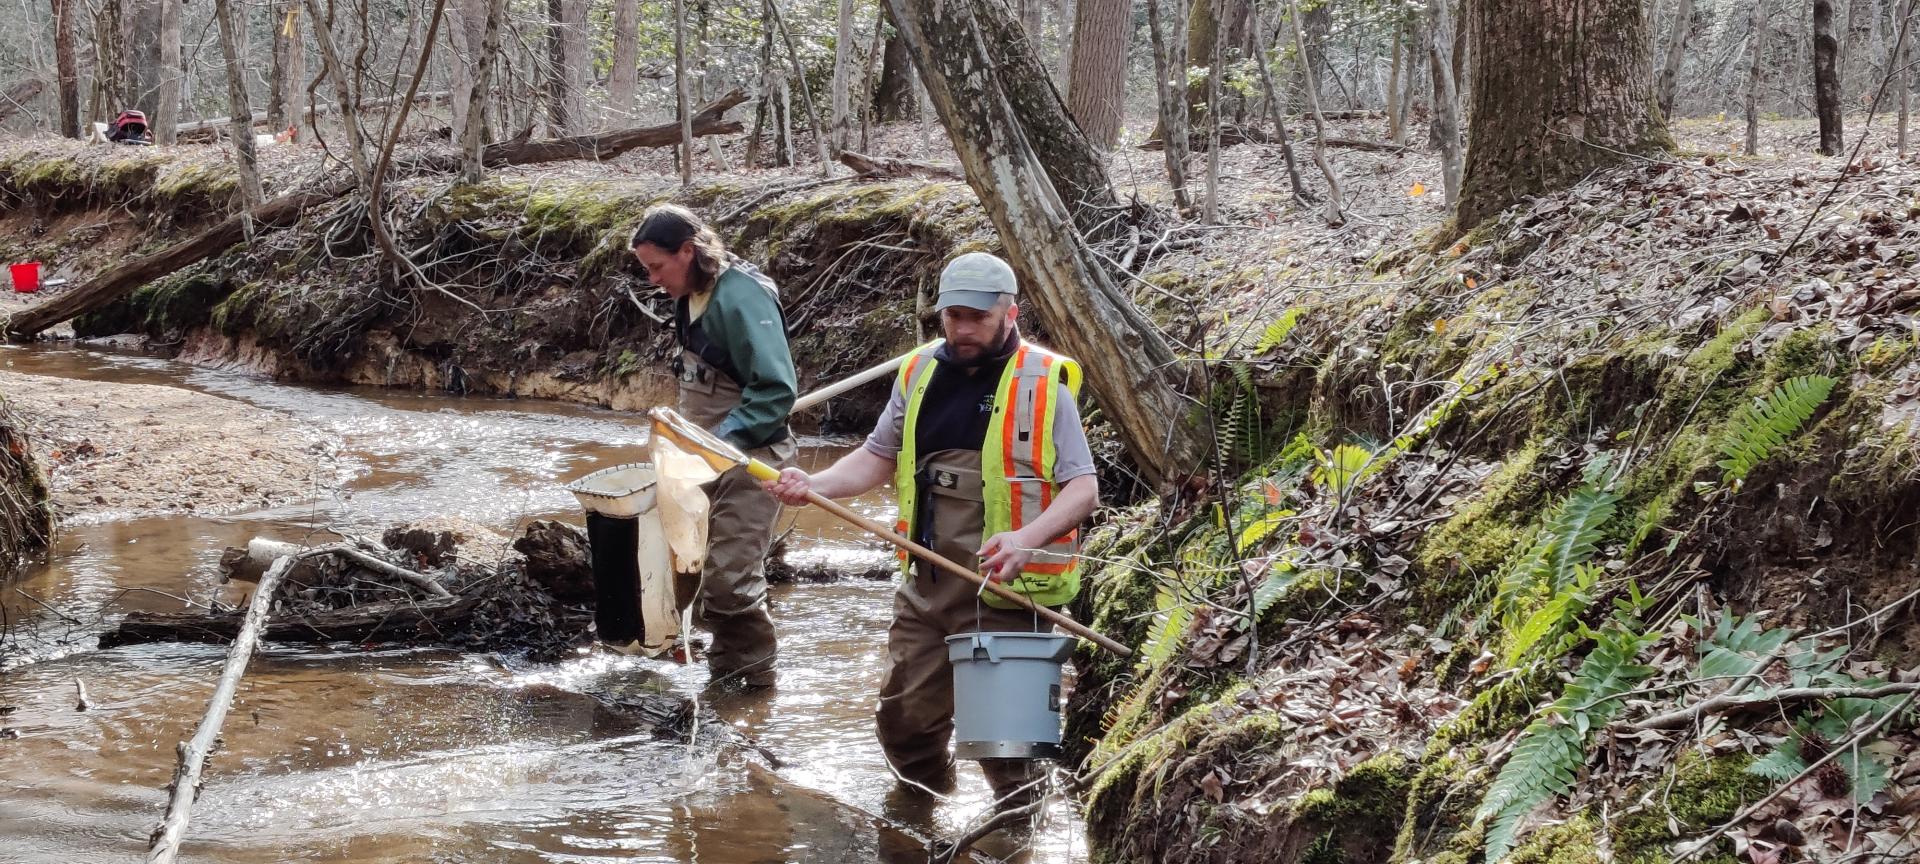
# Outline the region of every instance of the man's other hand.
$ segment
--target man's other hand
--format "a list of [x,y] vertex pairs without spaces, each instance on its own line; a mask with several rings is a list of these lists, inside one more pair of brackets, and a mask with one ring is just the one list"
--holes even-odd
[[796,467],[790,467],[782,470],[777,480],[763,482],[763,487],[784,504],[796,506],[808,503],[808,494],[811,489],[812,479],[808,473]]

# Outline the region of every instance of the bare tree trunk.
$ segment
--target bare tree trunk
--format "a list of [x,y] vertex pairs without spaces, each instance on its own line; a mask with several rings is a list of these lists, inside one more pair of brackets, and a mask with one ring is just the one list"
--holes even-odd
[[[1022,74],[1042,67],[1023,42],[997,37],[1018,24],[998,0],[889,0],[895,21],[912,50],[922,78],[973,189],[996,227],[1010,262],[1024,277],[1023,301],[1030,299],[1059,348],[1080,360],[1099,406],[1150,486],[1167,490],[1203,463],[1207,453],[1189,409],[1174,387],[1175,358],[1164,340],[1115,287],[1107,265],[1081,239],[1067,201],[1055,191],[1060,174],[1105,174],[1092,147],[1047,153],[1032,146],[1028,135],[1037,106],[1014,107],[1030,97],[1046,105],[1046,113],[1065,114],[1046,75]],[[1092,159],[1095,164],[1073,171],[1052,169],[1069,159]]]
[[850,96],[852,84],[853,9],[854,0],[839,0],[837,13],[837,34],[835,46],[831,97],[830,150],[835,158],[847,149],[850,132]]
[[1677,88],[1677,81],[1685,54],[1694,8],[1694,0],[1678,0],[1665,60],[1658,81],[1658,95],[1660,108],[1664,116],[1671,116]]
[[484,0],[451,0],[446,31],[449,50],[443,52],[449,80],[450,139],[457,147],[469,111],[483,104],[473,84],[473,74],[477,52],[482,35],[479,29],[484,27]]
[[272,8],[272,19],[271,63],[268,84],[267,103],[265,109],[267,126],[277,131],[284,129],[289,125],[287,99],[288,67],[291,41],[286,32],[290,23],[280,3],[276,3]]
[[584,99],[586,0],[548,0],[549,20],[549,122],[557,137],[586,132],[589,126],[584,115]]
[[[759,167],[762,132],[769,114],[774,106],[776,85],[774,79],[772,56],[772,32],[771,15],[766,12],[766,0],[762,0],[761,45],[759,56],[760,86],[757,94],[755,119],[746,144],[744,155],[745,168],[750,171]],[[777,153],[778,145],[777,139],[774,145]]]
[[493,70],[497,63],[500,50],[501,31],[506,14],[507,0],[486,0],[481,42],[473,76],[475,98],[466,116],[460,139],[462,158],[461,178],[463,182],[471,184],[480,182],[484,175],[484,154],[485,144],[484,123],[486,96],[492,89]]
[[1412,125],[1412,118],[1419,100],[1421,71],[1431,67],[1426,54],[1427,37],[1425,23],[1416,17],[1408,22],[1407,55],[1406,74],[1403,81],[1401,101],[1402,121],[1398,137],[1391,142],[1399,148],[1407,145],[1408,132]]
[[[1327,154],[1327,131],[1318,96],[1315,71],[1312,63],[1303,63],[1303,84],[1304,92],[1315,127],[1316,139],[1313,153],[1315,161],[1328,185],[1328,197],[1325,218],[1330,225],[1344,224],[1343,193]],[[1298,0],[1289,0],[1298,57],[1309,58]]]
[[1403,139],[1405,123],[1401,81],[1405,71],[1404,55],[1405,51],[1404,38],[1407,23],[1395,17],[1393,24],[1394,28],[1391,49],[1390,71],[1385,89],[1386,107],[1388,118],[1388,140],[1398,143]]
[[[1221,84],[1226,26],[1215,26],[1210,47],[1207,91],[1208,148],[1202,221],[1208,225],[1219,224],[1219,178],[1222,116],[1221,103]],[[1214,18],[1217,25],[1221,17],[1221,0],[1211,0],[1215,8]]]
[[1072,37],[1072,62],[1069,70],[1067,101],[1069,110],[1088,139],[1101,149],[1109,149],[1117,142],[1123,119],[1128,42],[1132,29],[1131,0],[1081,0],[1076,6]]
[[1186,63],[1184,35],[1181,31],[1185,16],[1174,16],[1170,28],[1163,25],[1160,0],[1147,0],[1148,17],[1155,69],[1156,100],[1169,182],[1176,207],[1184,211],[1191,207],[1187,186],[1185,166],[1188,153],[1188,146],[1185,74]]
[[875,112],[876,82],[876,73],[883,46],[883,39],[886,28],[885,12],[883,8],[875,17],[870,44],[867,51],[860,80],[860,147],[863,152],[870,151],[869,137],[872,119]]
[[1318,200],[1305,186],[1298,166],[1289,131],[1284,119],[1284,107],[1279,99],[1268,62],[1268,53],[1262,28],[1259,22],[1259,10],[1257,4],[1250,3],[1250,17],[1253,25],[1249,27],[1254,50],[1255,63],[1264,96],[1294,196],[1303,203]]
[[874,108],[880,123],[915,120],[918,105],[915,94],[913,62],[904,40],[894,31],[885,40],[879,81],[873,96]]
[[314,24],[313,29],[320,52],[328,67],[327,76],[332,82],[338,107],[346,132],[348,159],[359,187],[364,190],[371,188],[371,171],[368,163],[363,131],[360,124],[359,115],[351,84],[354,75],[348,66],[334,38],[334,22],[323,15],[318,0],[305,0],[308,12]]
[[128,103],[130,78],[125,61],[128,48],[125,35],[122,0],[103,0],[97,11],[94,23],[95,71],[89,117],[92,122],[107,122]]
[[1524,198],[1565,187],[1597,169],[1672,146],[1664,122],[1650,97],[1652,75],[1645,15],[1638,0],[1484,0],[1473,16],[1474,104],[1465,172],[1455,223],[1460,230],[1468,230]]
[[159,83],[156,110],[150,119],[156,145],[171,146],[176,142],[176,130],[180,116],[181,84],[184,73],[181,61],[180,0],[159,0]]
[[1458,203],[1463,171],[1460,122],[1460,101],[1454,76],[1455,66],[1450,50],[1457,43],[1453,36],[1455,24],[1451,21],[1446,0],[1437,0],[1430,5],[1431,22],[1428,49],[1434,88],[1434,102],[1432,136],[1441,155],[1442,184],[1447,205],[1451,208]]
[[677,149],[680,177],[683,186],[690,186],[692,181],[694,140],[691,128],[691,97],[686,48],[687,23],[686,19],[685,0],[673,0],[674,49],[676,77],[676,116],[681,124],[682,139]]
[[57,85],[58,117],[58,134],[70,138],[82,138],[80,111],[79,77],[74,47],[75,31],[74,0],[52,0]]
[[1815,97],[1819,126],[1819,153],[1833,157],[1843,151],[1843,127],[1838,69],[1838,45],[1834,31],[1832,0],[1813,0],[1813,32]]
[[634,116],[634,103],[637,87],[639,0],[615,0],[612,23],[613,29],[613,48],[612,67],[609,78],[609,101],[614,117],[621,118],[618,125],[626,125]]
[[768,0],[767,9],[773,16],[773,22],[779,29],[796,79],[799,85],[802,99],[805,103],[823,176],[831,176],[834,162],[830,157],[823,125],[791,33],[785,24],[776,0]]
[[1911,29],[1913,25],[1914,0],[1906,0],[1899,7],[1899,19],[1896,25],[1896,39],[1889,64],[1890,69],[1895,70],[1894,79],[1899,89],[1897,135],[1897,154],[1904,159],[1908,153],[1910,108],[1913,75],[1910,65],[1910,46],[1913,40]]
[[243,65],[244,59],[238,43],[230,0],[214,0],[214,12],[219,30],[229,99],[230,135],[240,178],[240,188],[244,206],[250,210],[262,203],[263,195],[257,166],[251,122],[252,113],[248,101]]
[[1748,83],[1745,94],[1745,152],[1750,155],[1758,153],[1759,108],[1761,93],[1765,77],[1765,62],[1769,31],[1766,10],[1768,0],[1754,0],[1751,15],[1749,40],[1751,56]]

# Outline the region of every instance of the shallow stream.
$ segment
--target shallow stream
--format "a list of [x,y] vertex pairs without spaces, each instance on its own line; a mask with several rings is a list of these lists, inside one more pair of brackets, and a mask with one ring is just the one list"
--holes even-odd
[[[987,792],[975,769],[964,767],[962,792],[928,818],[889,808],[892,781],[872,734],[871,715],[890,612],[890,584],[855,582],[775,587],[774,612],[782,637],[781,684],[770,694],[718,698],[720,714],[779,755],[785,767],[769,772],[740,758],[690,759],[684,745],[662,743],[578,694],[588,686],[660,674],[689,695],[700,690],[706,671],[651,661],[588,656],[545,667],[458,652],[265,645],[252,661],[207,772],[181,860],[217,862],[800,862],[925,861],[925,852],[907,832],[954,831],[979,815]],[[222,646],[165,644],[94,650],[94,634],[131,609],[179,610],[183,600],[239,599],[238,586],[220,586],[214,568],[222,548],[258,535],[322,542],[328,529],[369,533],[430,516],[457,516],[507,531],[532,518],[580,519],[561,483],[595,468],[641,458],[645,427],[638,417],[571,405],[294,386],[135,355],[36,347],[0,349],[0,368],[20,373],[183,387],[283,411],[339,441],[338,453],[314,455],[342,485],[307,504],[228,517],[177,516],[65,525],[49,561],[0,593],[15,666],[0,673],[0,719],[20,737],[0,742],[0,863],[136,860],[163,811],[177,743],[191,736],[225,656]],[[861,565],[886,558],[878,545],[808,509],[783,515],[798,555]],[[1022,860],[1066,863],[1086,858],[1078,823],[1057,814]],[[803,464],[823,466],[852,442],[803,440]],[[868,496],[855,507],[878,517],[892,509],[883,496]],[[76,710],[80,685],[92,707]]]

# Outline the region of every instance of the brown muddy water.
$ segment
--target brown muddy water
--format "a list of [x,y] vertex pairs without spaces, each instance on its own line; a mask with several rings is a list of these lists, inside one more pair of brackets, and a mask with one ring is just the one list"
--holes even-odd
[[[925,861],[914,836],[957,830],[979,815],[987,795],[976,769],[964,768],[962,791],[930,817],[888,809],[892,781],[872,734],[871,712],[880,672],[892,587],[880,582],[776,586],[773,607],[782,639],[782,683],[769,695],[724,697],[717,710],[783,758],[784,767],[770,772],[736,757],[696,757],[602,711],[579,690],[657,678],[690,695],[704,684],[705,669],[594,655],[545,666],[455,652],[264,646],[251,663],[206,774],[181,860],[213,862],[788,862]],[[530,518],[580,518],[560,483],[595,468],[643,457],[644,423],[635,416],[561,404],[293,386],[151,358],[84,349],[0,348],[0,368],[31,374],[185,387],[287,412],[341,442],[326,466],[341,486],[304,505],[222,518],[182,516],[66,526],[49,560],[0,596],[12,666],[0,672],[0,722],[20,737],[0,740],[0,862],[136,861],[164,809],[176,743],[192,735],[225,655],[222,646],[164,644],[95,650],[94,637],[107,623],[133,609],[173,610],[186,600],[239,599],[214,573],[220,550],[260,534],[291,540],[329,538],[322,528],[376,532],[391,524],[437,515],[459,516],[507,531]],[[799,555],[853,565],[886,558],[880,546],[812,511],[788,512]],[[1087,857],[1078,820],[1060,806],[1021,860],[1062,864]],[[854,442],[807,439],[801,457],[811,467],[825,465]],[[891,512],[885,496],[868,496],[855,507],[877,517]],[[76,710],[76,683],[84,685],[91,708]]]

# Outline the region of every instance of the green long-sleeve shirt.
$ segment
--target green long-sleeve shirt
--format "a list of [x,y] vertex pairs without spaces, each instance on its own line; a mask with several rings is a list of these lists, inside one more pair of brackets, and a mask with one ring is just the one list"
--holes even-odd
[[696,321],[710,341],[724,350],[743,390],[740,402],[713,431],[746,450],[773,442],[785,428],[797,393],[797,377],[785,332],[781,309],[771,281],[749,265],[737,263],[721,273]]

